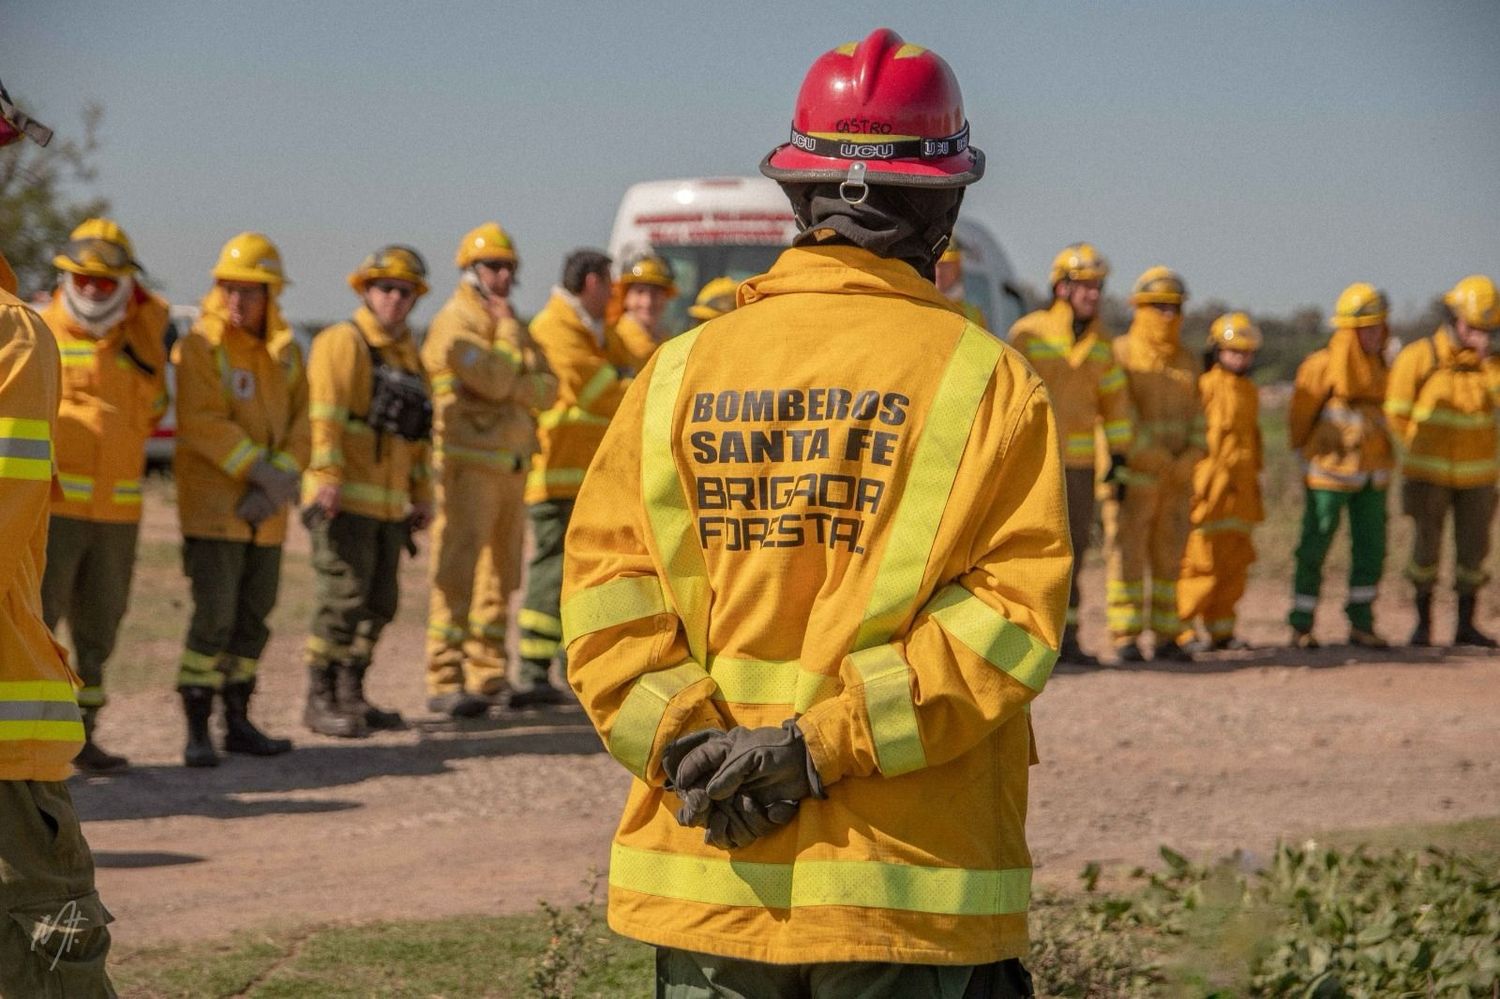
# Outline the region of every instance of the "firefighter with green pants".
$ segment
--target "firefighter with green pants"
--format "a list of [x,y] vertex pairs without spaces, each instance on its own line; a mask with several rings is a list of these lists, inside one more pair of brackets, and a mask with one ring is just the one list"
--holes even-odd
[[1352,554],[1346,609],[1350,645],[1382,649],[1388,644],[1376,633],[1373,610],[1386,550],[1387,491],[1395,458],[1383,408],[1388,372],[1383,353],[1387,338],[1387,295],[1366,282],[1347,287],[1337,301],[1329,344],[1308,357],[1298,369],[1289,414],[1289,443],[1300,450],[1304,461],[1306,494],[1301,537],[1296,553],[1293,605],[1289,618],[1296,648],[1317,648],[1312,628],[1321,588],[1323,563],[1345,508],[1349,514]]
[[165,338],[168,321],[167,303],[138,284],[133,246],[121,227],[108,218],[90,218],[79,225],[53,261],[59,272],[58,286],[42,315],[59,343],[64,387],[58,414],[56,457],[62,498],[54,502],[42,592],[45,622],[52,630],[66,620],[84,685],[79,695],[87,740],[74,762],[79,771],[103,774],[125,768],[127,759],[99,748],[94,739],[97,716],[105,705],[104,666],[113,652],[131,588],[141,513],[145,444],[167,408]]
[[615,329],[607,329],[604,320],[612,291],[609,256],[582,248],[570,254],[564,264],[561,285],[554,287],[549,301],[530,323],[530,335],[559,382],[554,405],[537,414],[539,451],[533,457],[524,495],[534,542],[525,596],[518,622],[521,628],[519,681],[509,703],[515,708],[538,707],[565,703],[570,696],[550,682],[549,673],[553,660],[561,655],[560,599],[564,541],[575,500],[584,476],[631,379],[621,371],[631,361]]

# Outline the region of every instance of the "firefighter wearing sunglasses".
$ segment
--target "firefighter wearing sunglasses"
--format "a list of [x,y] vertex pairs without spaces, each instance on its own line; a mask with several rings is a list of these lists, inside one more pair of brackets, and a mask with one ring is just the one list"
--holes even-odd
[[312,456],[304,487],[304,518],[311,530],[318,597],[306,650],[310,689],[303,721],[313,732],[354,739],[373,731],[404,728],[401,714],[370,705],[363,687],[379,637],[397,610],[399,557],[403,548],[412,548],[412,533],[425,529],[432,517],[432,486],[429,469],[431,415],[430,388],[407,320],[417,300],[428,291],[426,263],[418,252],[406,245],[387,245],[368,255],[347,280],[362,302],[351,319],[322,330],[314,341],[309,361]]

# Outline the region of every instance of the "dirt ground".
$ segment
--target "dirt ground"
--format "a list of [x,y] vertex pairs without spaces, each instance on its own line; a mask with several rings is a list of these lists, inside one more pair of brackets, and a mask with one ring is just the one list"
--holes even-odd
[[[591,867],[602,869],[627,782],[577,707],[448,724],[425,712],[421,682],[425,563],[419,558],[403,574],[405,606],[380,646],[371,680],[373,700],[403,710],[411,729],[354,743],[313,736],[299,724],[304,682],[299,653],[310,603],[305,533],[295,529],[254,714],[268,731],[295,739],[297,751],[273,760],[231,758],[215,771],[181,767],[182,724],[171,682],[187,612],[169,489],[151,491],[132,612],[111,672],[101,742],[135,763],[127,776],[73,780],[74,795],[97,860],[99,886],[121,948],[216,937],[244,928],[530,910],[541,897],[561,902],[581,897]],[[1041,884],[1069,886],[1085,862],[1150,863],[1162,843],[1208,858],[1242,848],[1262,856],[1278,838],[1300,839],[1319,832],[1500,816],[1500,655],[1402,649],[1374,654],[1334,646],[1309,653],[1267,648],[1181,665],[1090,669],[1060,667],[1033,711],[1042,763],[1033,769],[1029,832]],[[1287,587],[1257,580],[1242,606],[1242,636],[1267,647],[1284,639]],[[1413,619],[1386,585],[1380,620],[1391,635],[1405,634]],[[1326,642],[1342,638],[1333,582],[1319,624]],[[1086,610],[1085,645],[1102,642],[1102,610],[1096,598]],[[1103,594],[1097,566],[1084,576],[1085,594]]]

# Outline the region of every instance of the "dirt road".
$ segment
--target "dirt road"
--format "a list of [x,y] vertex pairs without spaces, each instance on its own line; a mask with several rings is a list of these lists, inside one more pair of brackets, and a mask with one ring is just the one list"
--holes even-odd
[[[294,737],[298,750],[275,760],[231,759],[215,771],[188,771],[180,766],[182,728],[170,677],[186,612],[173,560],[171,513],[158,508],[150,520],[130,631],[120,653],[122,679],[107,711],[106,745],[137,764],[127,777],[74,781],[74,792],[99,864],[99,883],[122,948],[217,936],[251,926],[529,910],[540,896],[563,902],[581,896],[590,867],[602,867],[627,782],[577,708],[452,724],[425,714],[420,683],[422,565],[404,573],[412,595],[380,649],[371,696],[406,712],[415,725],[408,731],[350,743],[313,736],[299,726],[303,681],[298,654],[306,601],[305,538],[297,531],[255,714],[272,733]],[[1188,666],[1058,671],[1033,711],[1042,764],[1034,769],[1029,830],[1042,883],[1070,885],[1086,860],[1149,862],[1162,842],[1208,857],[1241,847],[1263,853],[1279,837],[1299,838],[1321,831],[1500,815],[1500,656],[1407,650],[1367,655],[1334,647],[1309,653],[1268,650],[1229,654]],[[1286,597],[1281,588],[1258,583],[1245,602],[1245,636],[1266,643],[1281,639]],[[1394,635],[1411,626],[1393,604],[1382,616]],[[1101,614],[1093,607],[1084,636],[1098,643]],[[1091,568],[1084,591],[1103,591]]]

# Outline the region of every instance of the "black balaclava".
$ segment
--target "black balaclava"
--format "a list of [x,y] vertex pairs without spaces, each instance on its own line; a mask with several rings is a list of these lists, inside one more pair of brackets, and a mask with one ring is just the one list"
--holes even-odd
[[958,216],[965,188],[916,188],[871,184],[863,188],[866,197],[855,205],[842,198],[839,183],[786,183],[780,184],[790,201],[801,231],[793,243],[798,246],[826,242],[812,235],[816,229],[832,229],[841,240],[883,257],[903,260],[929,281],[934,279],[936,262],[946,246]]

